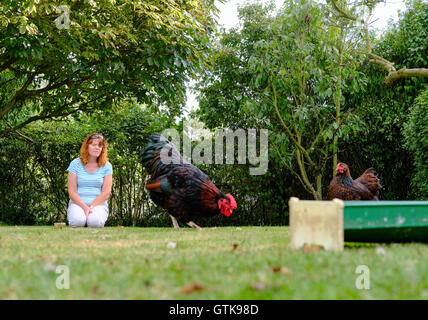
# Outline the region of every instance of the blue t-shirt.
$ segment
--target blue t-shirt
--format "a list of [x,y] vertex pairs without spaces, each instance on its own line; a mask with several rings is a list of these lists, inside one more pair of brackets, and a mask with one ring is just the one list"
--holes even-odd
[[[109,175],[113,174],[112,166],[108,161],[105,166],[99,167],[95,173],[91,173],[87,172],[80,158],[75,158],[70,164],[67,171],[71,172],[77,175],[77,192],[80,197],[84,203],[88,205],[93,202],[96,197],[101,194],[105,175]],[[108,206],[107,202],[105,202],[104,206]]]

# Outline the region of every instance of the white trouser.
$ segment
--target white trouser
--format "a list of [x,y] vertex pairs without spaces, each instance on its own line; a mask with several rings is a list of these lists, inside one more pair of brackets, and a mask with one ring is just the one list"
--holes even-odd
[[70,226],[85,227],[85,226],[99,228],[103,227],[108,217],[108,207],[104,205],[100,205],[93,208],[91,213],[89,214],[87,220],[83,209],[79,206],[74,203],[70,202],[69,206],[67,210],[67,218]]

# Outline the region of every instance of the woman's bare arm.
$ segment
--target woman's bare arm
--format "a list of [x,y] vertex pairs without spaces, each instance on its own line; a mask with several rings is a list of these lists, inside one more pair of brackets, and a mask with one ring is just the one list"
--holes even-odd
[[86,215],[88,215],[87,211],[91,211],[91,210],[88,205],[85,204],[80,197],[77,192],[77,175],[69,171],[68,176],[68,184],[67,182],[69,196],[72,201],[79,206],[84,210]]
[[101,194],[97,196],[91,204],[94,207],[100,205],[102,205],[107,201],[111,194],[112,186],[112,176],[111,174],[109,175],[105,175],[104,178],[103,186]]

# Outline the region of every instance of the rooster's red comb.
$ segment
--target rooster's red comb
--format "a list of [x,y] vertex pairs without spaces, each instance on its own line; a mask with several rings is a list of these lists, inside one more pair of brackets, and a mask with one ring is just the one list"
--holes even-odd
[[232,209],[233,210],[237,208],[237,203],[233,196],[230,194],[226,194],[227,198],[228,197],[230,201],[230,209]]

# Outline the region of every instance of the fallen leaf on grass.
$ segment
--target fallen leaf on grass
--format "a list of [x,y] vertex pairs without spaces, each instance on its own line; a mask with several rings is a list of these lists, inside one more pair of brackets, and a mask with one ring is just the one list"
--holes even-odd
[[253,282],[251,285],[251,287],[257,290],[261,291],[266,289],[266,284],[263,282]]
[[55,271],[56,269],[56,265],[51,261],[47,261],[44,266],[44,270],[49,271]]
[[193,292],[198,292],[203,290],[204,288],[202,284],[198,282],[194,282],[192,283],[187,285],[182,288],[181,288],[180,292],[184,294],[189,294]]
[[8,234],[18,240],[26,240],[26,237],[25,237],[20,234],[16,234],[10,233],[12,234]]
[[386,250],[383,248],[385,247],[379,246],[376,248],[376,254],[379,255],[384,255],[386,254]]
[[173,266],[172,269],[177,271],[181,272],[186,268],[182,265],[176,265],[178,266]]
[[281,267],[278,267],[274,266],[276,267],[271,267],[271,271],[274,273],[278,273],[280,271]]
[[99,294],[103,292],[99,289],[99,287],[95,285],[92,285],[91,288],[91,292],[94,294]]
[[271,267],[271,271],[274,273],[280,273],[287,276],[291,276],[292,274],[292,273],[288,268],[281,266],[273,266],[275,267]]
[[169,243],[168,241],[167,248],[172,249],[173,249],[177,248],[178,244],[175,242],[170,241]]
[[73,252],[68,252],[67,254],[69,258],[74,259],[78,259],[80,257],[77,253]]
[[108,267],[114,265],[119,265],[120,263],[120,261],[118,260],[114,260],[110,261],[107,261],[103,263],[103,266]]
[[234,243],[233,246],[233,250],[236,250],[238,248],[239,244],[238,243]]
[[314,253],[320,252],[323,248],[322,246],[316,245],[309,245],[305,243],[302,248],[303,251],[306,252],[316,252]]

